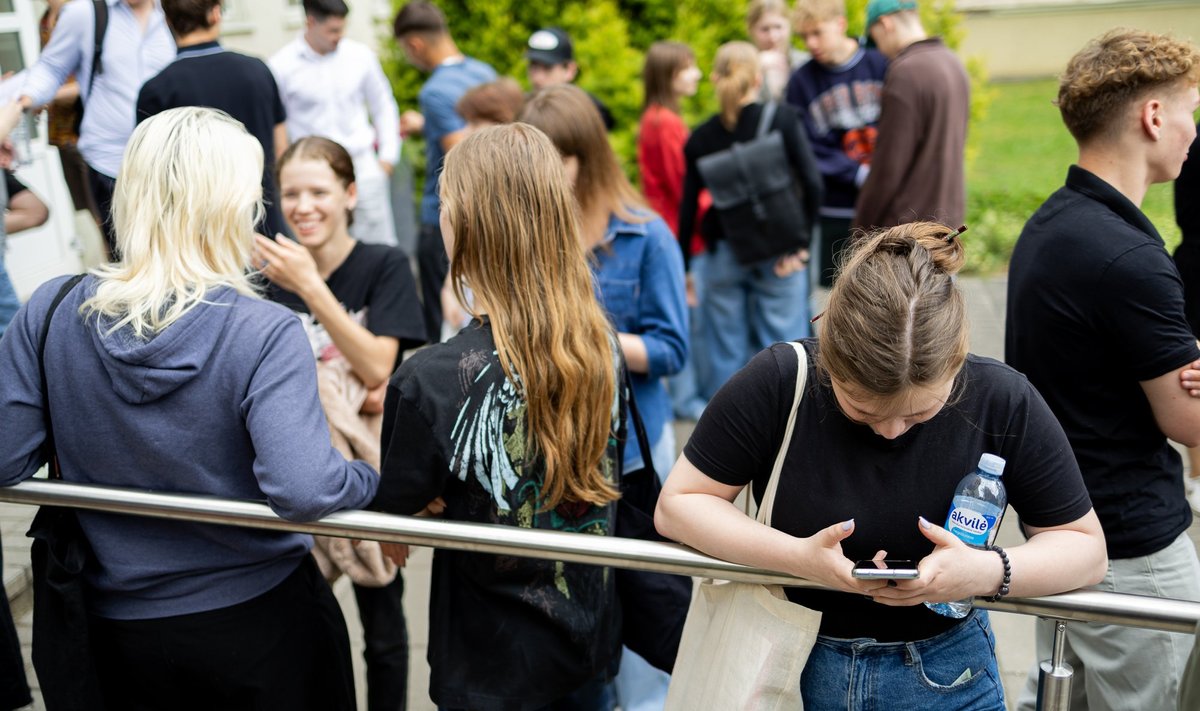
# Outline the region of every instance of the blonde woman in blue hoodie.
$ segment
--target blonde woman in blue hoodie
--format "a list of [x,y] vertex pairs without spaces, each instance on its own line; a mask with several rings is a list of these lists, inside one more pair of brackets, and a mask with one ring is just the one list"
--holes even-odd
[[[241,124],[211,109],[185,108],[164,112],[138,126],[127,147],[116,185],[113,213],[122,262],[101,267],[70,289],[48,322],[49,306],[68,281],[60,278],[43,285],[17,315],[0,345],[0,486],[26,480],[44,463],[39,448],[46,435],[42,395],[50,406],[63,478],[70,482],[264,500],[284,519],[311,520],[370,502],[378,486],[378,475],[363,461],[346,461],[331,445],[317,395],[314,359],[300,322],[287,308],[260,299],[249,282],[254,226],[261,212],[262,149]],[[228,708],[353,709],[355,704],[347,634],[339,607],[309,554],[311,536],[79,511],[78,519],[96,558],[85,574],[91,645],[105,703],[109,708]],[[39,378],[38,343],[45,334],[46,393]]]

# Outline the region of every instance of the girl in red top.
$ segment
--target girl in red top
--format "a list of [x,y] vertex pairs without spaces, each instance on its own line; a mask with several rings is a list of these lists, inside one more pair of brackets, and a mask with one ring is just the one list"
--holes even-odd
[[[691,49],[683,43],[662,41],[652,44],[647,53],[643,73],[645,92],[644,110],[640,123],[638,147],[638,160],[645,196],[652,209],[659,214],[678,237],[678,215],[685,169],[683,150],[689,131],[679,113],[680,99],[695,95],[701,75]],[[681,239],[691,253],[696,251]]]
[[[638,161],[645,198],[653,210],[661,216],[679,241],[685,257],[685,264],[691,264],[704,250],[703,241],[698,232],[686,236],[679,234],[678,225],[685,167],[683,151],[689,131],[680,114],[680,99],[695,95],[701,75],[692,50],[680,42],[661,41],[653,43],[647,52],[643,73],[645,102],[639,130]],[[696,359],[700,354],[693,352],[681,372],[668,378],[674,414],[679,419],[697,420],[705,405],[698,380],[706,370]],[[689,273],[687,281],[687,292],[691,329],[694,333],[699,327],[697,320],[698,287]],[[707,209],[708,194],[701,195],[700,211]]]

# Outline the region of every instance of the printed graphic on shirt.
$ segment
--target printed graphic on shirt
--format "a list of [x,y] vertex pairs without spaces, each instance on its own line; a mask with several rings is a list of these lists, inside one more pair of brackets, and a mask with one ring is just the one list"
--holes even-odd
[[[344,357],[323,325],[316,321],[312,313],[302,312],[296,313],[303,326],[316,359],[322,362],[328,362]],[[361,310],[352,311],[344,304],[340,304],[354,322],[365,328],[368,322],[368,307],[364,306]]]
[[[502,372],[496,351],[467,350],[459,360],[459,383],[464,399],[451,431],[451,472],[461,481],[474,480],[490,497],[495,506],[498,522],[523,527],[607,535],[609,526],[607,507],[599,507],[586,502],[562,502],[553,509],[542,511],[541,497],[544,481],[544,472],[540,458],[527,450],[527,406],[515,383]],[[603,474],[611,481],[615,480],[614,455],[602,459]],[[619,394],[614,400],[612,411],[613,432],[619,425]],[[617,444],[615,438],[610,438],[609,446],[614,452]]]
[[880,111],[882,88],[882,82],[872,81],[856,81],[845,84],[836,84],[814,98],[809,104],[807,108],[818,134],[823,134],[832,130],[845,131],[862,128],[878,122]]

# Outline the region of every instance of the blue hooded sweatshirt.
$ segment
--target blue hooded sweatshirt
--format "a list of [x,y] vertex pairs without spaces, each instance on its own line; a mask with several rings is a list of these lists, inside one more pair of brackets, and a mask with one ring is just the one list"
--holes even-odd
[[[365,507],[377,491],[378,475],[365,461],[347,462],[332,446],[317,392],[315,365],[301,322],[286,308],[221,287],[209,291],[206,301],[149,340],[139,340],[127,329],[108,334],[108,324],[91,315],[85,322],[78,310],[95,291],[98,281],[89,275],[68,294],[53,317],[45,354],[50,406],[60,463],[65,481],[266,501],[283,519],[314,520],[335,511]],[[91,612],[111,619],[147,619],[219,609],[254,598],[276,586],[295,569],[312,546],[309,535],[79,511],[79,519],[100,564],[89,576]],[[38,451],[45,433],[36,349],[47,309],[66,279],[55,279],[40,287],[15,318],[0,343],[0,485],[10,485],[31,477],[43,462]]]

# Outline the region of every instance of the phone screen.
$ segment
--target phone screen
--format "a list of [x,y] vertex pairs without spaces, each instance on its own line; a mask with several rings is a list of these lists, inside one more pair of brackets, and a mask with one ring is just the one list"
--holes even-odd
[[856,562],[852,572],[853,577],[861,579],[919,579],[919,572],[914,562],[910,560],[892,559],[882,560],[863,560]]

